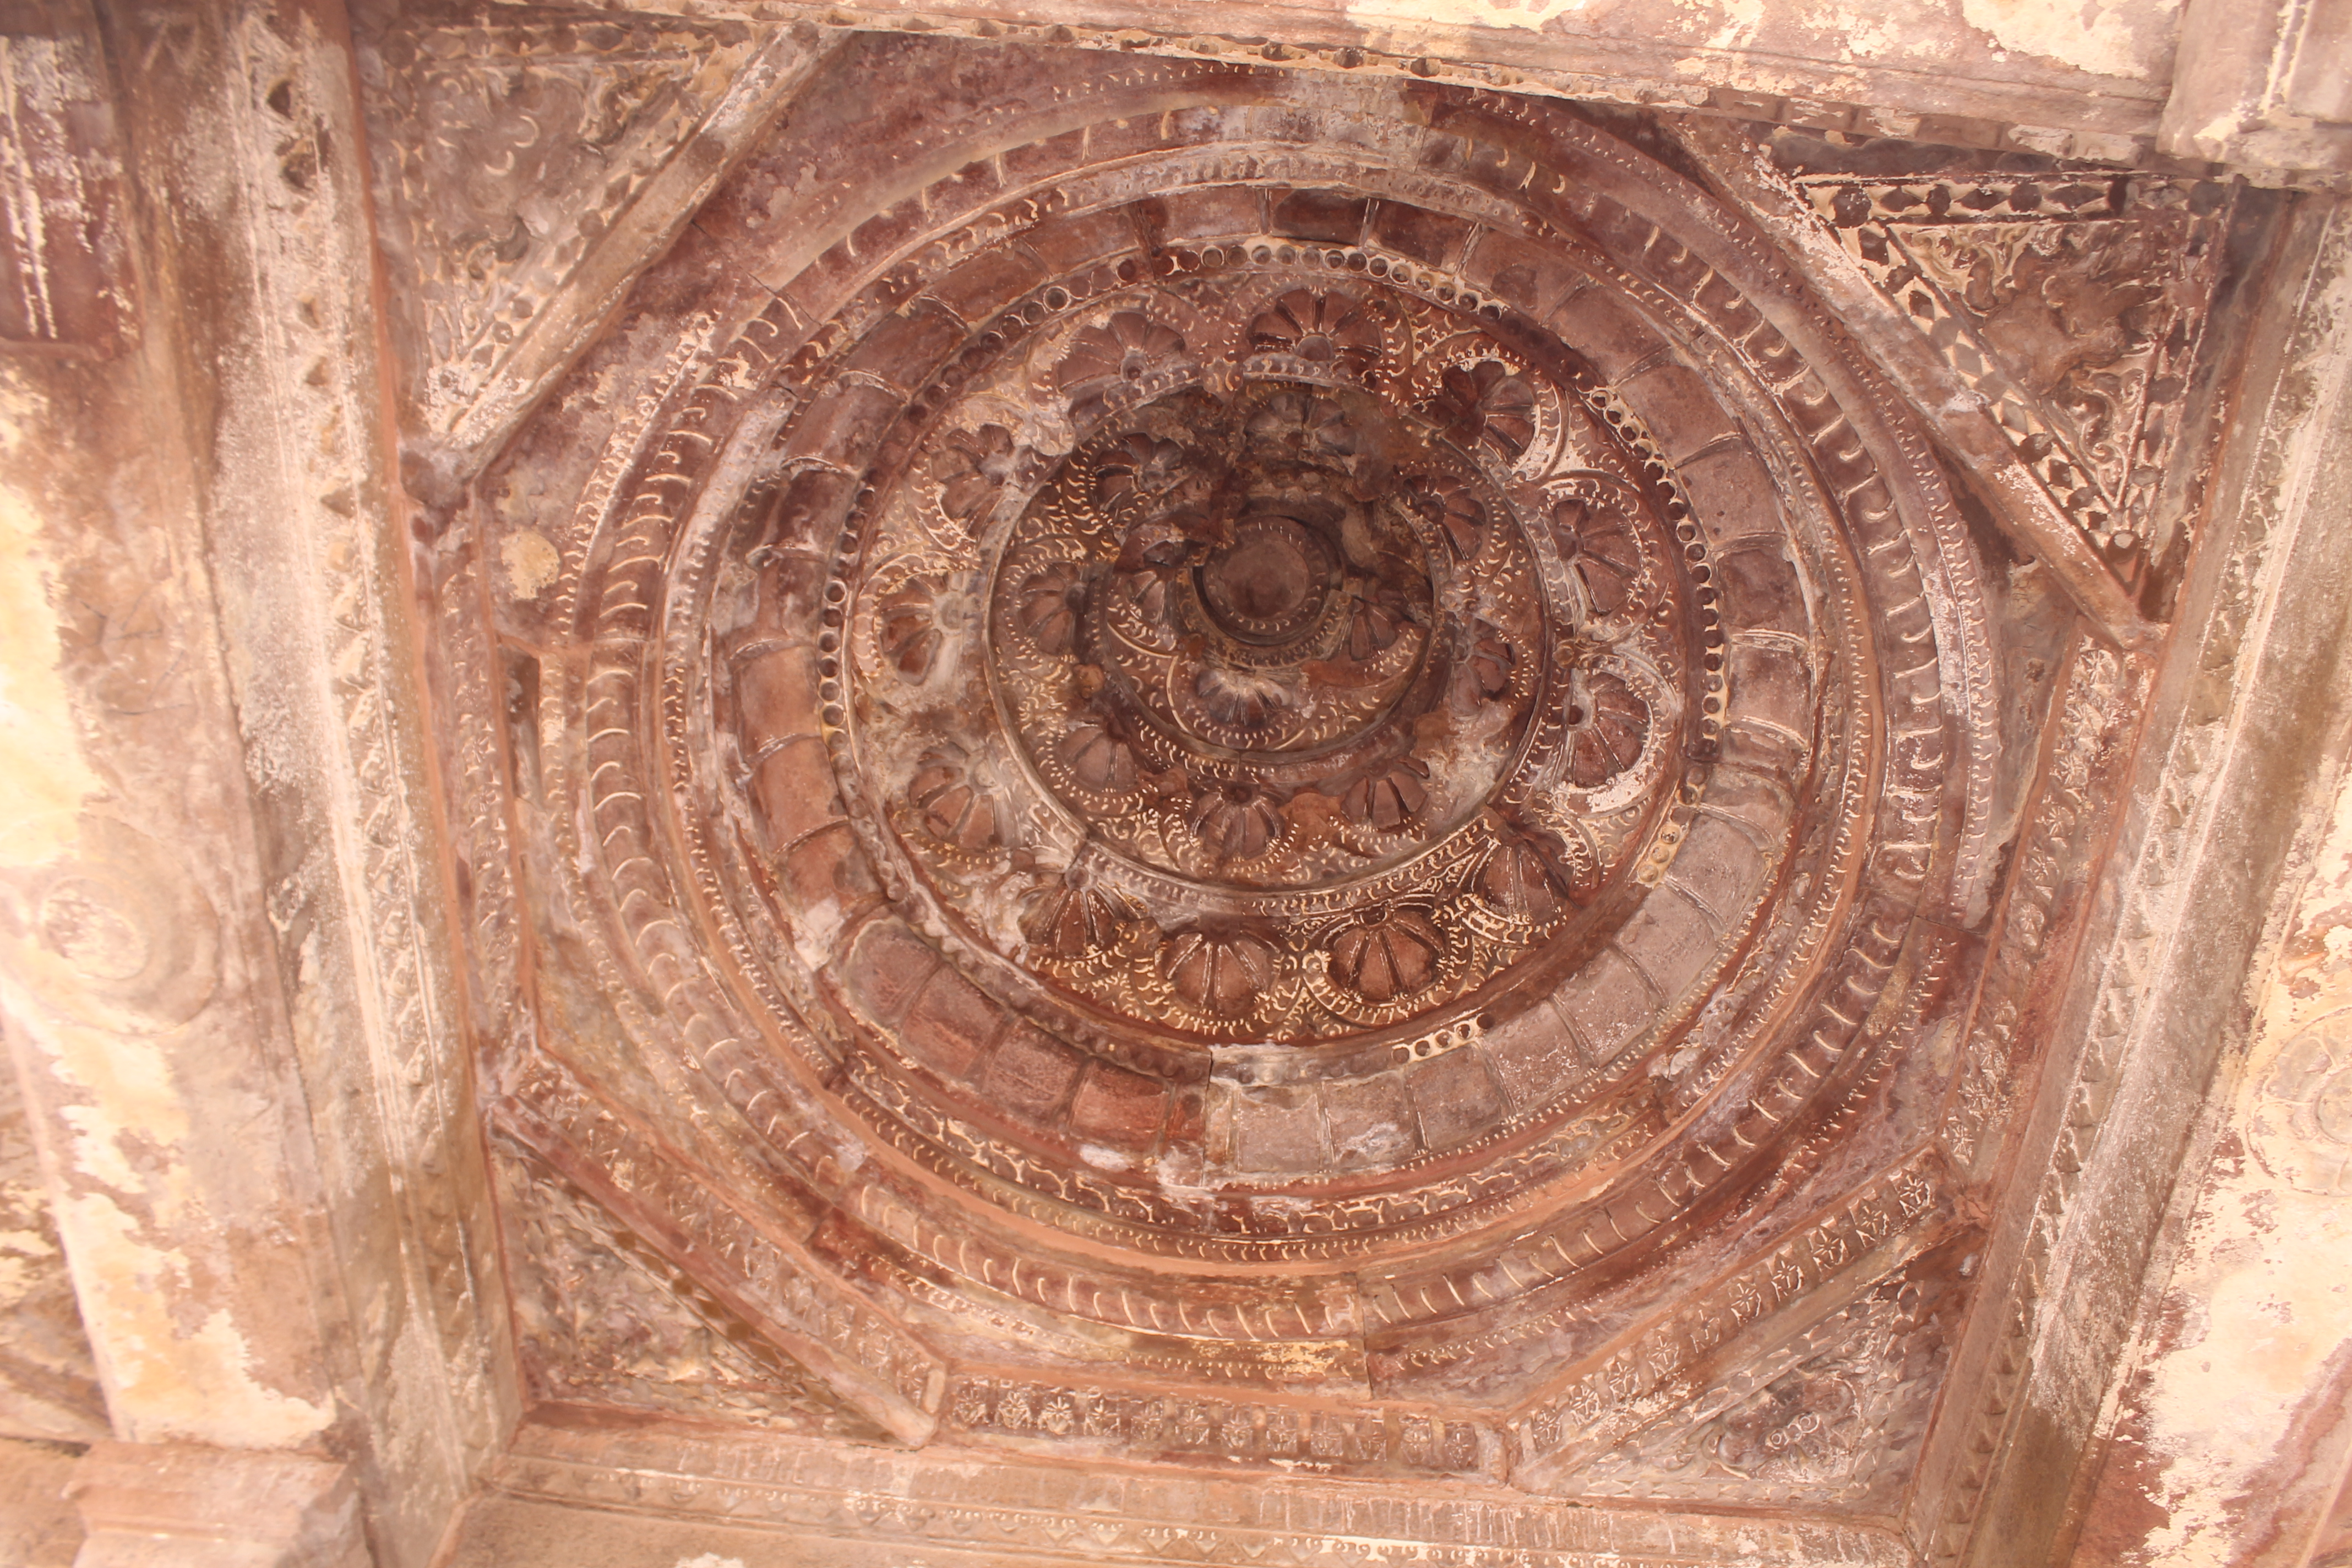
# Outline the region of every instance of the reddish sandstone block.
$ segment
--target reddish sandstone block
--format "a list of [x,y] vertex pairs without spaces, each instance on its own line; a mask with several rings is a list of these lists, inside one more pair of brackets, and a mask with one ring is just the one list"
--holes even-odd
[[883,1024],[895,1020],[940,963],[939,954],[899,921],[883,919],[860,931],[842,967],[843,984],[870,1019]]
[[898,251],[927,231],[934,221],[919,197],[909,195],[890,208],[864,220],[853,233],[850,243],[854,254],[868,258]]
[[845,508],[856,483],[851,477],[819,469],[806,469],[793,476],[777,499],[771,514],[778,527],[773,547],[777,552],[763,582],[761,630],[778,636],[804,636],[814,618],[830,567],[830,552],[837,539],[838,516]]
[[1088,264],[1133,251],[1139,242],[1130,216],[1123,208],[1109,211],[1050,220],[1034,226],[1024,237],[1024,244],[1055,277],[1080,269]]
[[1811,687],[1803,663],[1791,654],[1780,649],[1734,646],[1730,650],[1730,713],[1736,717],[1752,717],[1786,729],[1800,736],[1810,736],[1812,730]]
[[792,647],[769,651],[744,663],[736,672],[734,690],[740,733],[748,750],[755,750],[772,740],[818,733],[818,705],[813,657],[805,647]]
[[776,264],[758,268],[754,279],[775,293],[800,320],[813,323],[826,322],[857,287],[862,269],[847,246],[837,243],[796,272],[785,277]]
[[1710,908],[1732,919],[1743,908],[1760,877],[1764,859],[1746,833],[1719,817],[1702,817],[1694,824],[1674,859],[1672,879]]
[[1795,570],[1773,547],[1720,552],[1713,557],[1715,584],[1723,597],[1726,621],[1735,627],[1778,629],[1803,636],[1808,627],[1802,594]]
[[1313,1090],[1291,1087],[1234,1089],[1229,1102],[1234,1164],[1241,1170],[1269,1173],[1307,1173],[1324,1168],[1329,1159],[1318,1098]]
[[1202,1150],[1206,1141],[1209,1101],[1206,1090],[1200,1085],[1188,1085],[1171,1089],[1170,1104],[1161,1141],[1163,1151],[1197,1156]]
[[967,332],[963,322],[950,312],[918,300],[900,313],[879,321],[844,360],[844,370],[861,371],[910,391],[926,384],[950,353],[960,347]]
[[1631,963],[1617,952],[1604,951],[1568,981],[1556,994],[1557,1005],[1599,1062],[1605,1065],[1650,1024],[1654,1009],[1649,985]]
[[1589,288],[1571,296],[1553,310],[1549,324],[1567,344],[1590,360],[1604,379],[1613,381],[1658,349],[1656,334],[1598,288]]
[[1763,319],[1755,303],[1719,273],[1709,277],[1696,293],[1695,301],[1702,313],[1726,340],[1736,343],[1754,332]]
[[1167,1112],[1170,1096],[1167,1086],[1149,1077],[1097,1061],[1088,1067],[1072,1100],[1068,1121],[1072,1133],[1082,1139],[1139,1153],[1149,1149],[1157,1137]]
[[1507,235],[1489,232],[1478,237],[1462,268],[1465,277],[1487,293],[1532,314],[1539,313],[1569,290],[1580,276],[1538,247]]
[[1082,127],[1053,137],[1006,150],[1001,157],[1009,182],[1016,186],[1038,182],[1076,168],[1086,161],[1086,130]]
[[[1163,151],[1172,144],[1169,132],[1174,128],[1158,112],[1148,112],[1097,121],[1087,130],[1087,154],[1089,162],[1099,164]],[[1198,116],[1192,121],[1197,128]]]
[[1379,1168],[1410,1158],[1421,1149],[1420,1132],[1406,1086],[1398,1073],[1385,1072],[1327,1086],[1324,1100],[1327,1124],[1335,1163],[1339,1168]]
[[1013,248],[989,249],[935,281],[927,293],[965,322],[975,325],[984,322],[1045,280],[1045,269],[1023,251]]
[[1637,963],[1661,994],[1671,999],[1685,990],[1715,954],[1718,934],[1715,922],[1689,898],[1668,887],[1654,890],[1617,938],[1618,949]]
[[829,930],[879,900],[882,893],[870,864],[845,819],[834,822],[792,849],[782,860],[780,891],[788,907],[813,926]]
[[1234,106],[1217,104],[1198,104],[1167,111],[1161,118],[1164,145],[1172,149],[1202,146],[1234,139],[1234,127],[1246,111]]
[[1405,1069],[1406,1085],[1412,1097],[1424,1142],[1434,1151],[1457,1146],[1489,1130],[1505,1114],[1505,1101],[1475,1050],[1458,1049]]
[[1784,530],[1777,489],[1761,459],[1748,447],[1725,446],[1680,468],[1679,475],[1711,547],[1719,550],[1734,540],[1760,539],[1777,544]]
[[1162,200],[1167,217],[1167,236],[1171,241],[1206,240],[1254,235],[1260,231],[1263,220],[1262,193],[1255,187],[1219,186],[1170,192]]
[[1737,423],[1717,400],[1708,386],[1695,372],[1676,363],[1659,363],[1620,384],[1617,390],[1664,449],[1677,461],[1723,436],[1738,434]]
[[[839,463],[870,449],[898,416],[904,403],[903,397],[877,386],[856,382],[835,384],[793,428],[786,450],[789,458],[812,458]],[[854,488],[855,480],[836,475],[836,494]]]
[[1742,722],[1735,711],[1727,726],[1720,753],[1721,763],[1777,782],[1784,789],[1792,788],[1804,773],[1808,754],[1799,742],[1780,730]]
[[1278,195],[1272,206],[1272,233],[1318,243],[1353,247],[1360,242],[1370,206],[1369,199],[1359,195],[1322,189],[1300,189]]
[[1524,1110],[1543,1105],[1589,1076],[1590,1069],[1572,1034],[1549,1005],[1540,1003],[1512,1018],[1498,1022],[1481,1037],[1480,1047],[1487,1056],[1491,1073],[1516,1106]]
[[953,969],[943,964],[935,970],[909,1007],[898,1031],[898,1042],[907,1054],[947,1078],[959,1080],[968,1076],[1005,1026],[1004,1009]]
[[1021,1022],[1000,1042],[990,1059],[981,1084],[982,1093],[1000,1107],[1031,1121],[1044,1121],[1056,1113],[1067,1098],[1086,1061],[1076,1051],[1028,1024]]
[[1437,267],[1449,267],[1459,254],[1473,227],[1466,221],[1385,199],[1380,204],[1372,222],[1373,243],[1381,247]]
[[1786,831],[1792,804],[1786,794],[1765,780],[1739,770],[1718,767],[1708,781],[1703,815],[1721,814],[1747,824],[1767,843],[1777,839]]
[[1003,187],[992,161],[981,158],[966,164],[953,174],[933,182],[923,193],[922,203],[936,223],[953,218],[956,215],[975,212],[999,197]]
[[1510,194],[1526,182],[1527,165],[1525,156],[1506,142],[1479,140],[1466,141],[1458,166],[1464,178],[1492,190]]
[[766,826],[772,845],[784,845],[839,816],[831,766],[822,744],[811,737],[788,743],[764,759],[753,772],[750,786],[751,795]]

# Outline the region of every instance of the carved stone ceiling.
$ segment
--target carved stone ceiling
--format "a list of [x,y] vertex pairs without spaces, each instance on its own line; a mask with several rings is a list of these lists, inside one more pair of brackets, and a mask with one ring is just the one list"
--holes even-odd
[[[458,508],[439,614],[457,844],[527,1381],[542,1401],[727,1420],[849,1445],[1127,1460],[1196,1472],[1422,1478],[1441,1495],[1656,1500],[1883,1523],[1910,1507],[1937,1401],[1956,1424],[1983,1402],[1949,1384],[2000,1215],[2032,1195],[2017,1113],[2033,1101],[2049,965],[2072,952],[2149,671],[2029,561],[2055,527],[2122,603],[2161,616],[2187,548],[2173,495],[2202,447],[2203,324],[2229,216],[2215,186],[2051,161],[1781,137],[1777,219],[1670,121],[1450,87],[910,37],[850,37],[824,57]],[[371,46],[404,89],[376,102],[414,429],[445,429],[656,160],[668,124],[761,45],[738,26],[533,35],[526,18],[417,64],[415,37]],[[1837,286],[1770,226],[1802,220],[1997,422],[2042,510],[2006,508],[1828,299]],[[456,173],[531,161],[531,201]],[[1938,1461],[1946,1518],[1973,1506],[1964,1456]]]

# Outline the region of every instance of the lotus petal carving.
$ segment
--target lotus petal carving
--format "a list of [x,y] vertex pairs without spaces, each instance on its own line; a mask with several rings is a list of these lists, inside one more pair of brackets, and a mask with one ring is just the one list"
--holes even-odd
[[1328,951],[1328,973],[1335,983],[1374,1003],[1384,1003],[1424,990],[1435,979],[1446,942],[1433,920],[1421,910],[1391,907],[1373,910],[1362,921],[1346,927],[1331,939]]
[[1171,935],[1163,942],[1159,959],[1160,970],[1178,997],[1193,1007],[1226,1017],[1244,1017],[1253,1011],[1278,977],[1280,966],[1279,950],[1270,939],[1248,929],[1192,929]]

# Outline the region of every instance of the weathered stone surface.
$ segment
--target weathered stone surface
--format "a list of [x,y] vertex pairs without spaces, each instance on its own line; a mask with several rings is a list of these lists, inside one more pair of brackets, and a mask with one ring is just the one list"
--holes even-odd
[[2270,62],[2205,132],[2223,158],[2327,143],[2326,5],[2197,58],[2213,18],[2126,2],[2064,18],[1924,0],[1884,16],[1685,5],[994,10],[243,3],[198,15],[131,3],[0,8],[0,538],[27,567],[1,576],[0,987],[26,1136],[5,1139],[0,1426],[78,1441],[86,1542],[27,1482],[18,1552],[109,1562],[1294,1562],[2294,1564],[2340,1550],[2342,1271],[2335,1165],[2331,967],[2344,535],[2321,524],[2343,458],[2343,240],[2323,155],[2244,181],[2153,150],[2162,113]]
[[52,1208],[50,1184],[38,1168],[31,1122],[15,1073],[0,1074],[0,1432],[8,1437],[86,1442],[108,1436],[107,1410]]
[[72,1446],[0,1437],[0,1560],[26,1568],[70,1568],[84,1539],[79,1511],[67,1491],[79,1454]]
[[346,1468],[290,1455],[235,1452],[178,1445],[138,1445],[106,1442],[95,1446],[77,1463],[68,1490],[80,1512],[85,1536],[75,1561],[76,1568],[366,1568],[373,1558],[363,1531],[359,1494]]

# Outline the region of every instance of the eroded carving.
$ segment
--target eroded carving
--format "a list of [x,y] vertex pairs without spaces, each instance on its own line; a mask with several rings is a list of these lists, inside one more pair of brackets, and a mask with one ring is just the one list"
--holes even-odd
[[2311,1020],[2282,1047],[2263,1080],[2252,1136],[2254,1152],[2267,1169],[2298,1191],[2352,1196],[2352,1015],[2336,1013]]
[[443,427],[480,394],[515,342],[709,109],[758,44],[753,30],[741,22],[706,24],[639,15],[607,14],[464,26],[419,22],[392,27],[371,40],[375,91],[368,100],[380,188],[388,195],[388,249],[404,285],[401,297],[415,334],[406,346],[416,415],[428,427]]
[[[1519,104],[1440,93],[1421,122],[1334,108],[1298,148],[1294,109],[1132,122],[1140,164],[1058,141],[945,178],[793,282],[731,338],[646,374],[664,401],[597,468],[530,619],[575,641],[570,686],[543,686],[533,760],[583,984],[617,994],[632,1068],[583,1047],[581,1091],[518,1073],[509,1123],[581,1182],[625,1164],[630,1190],[597,1194],[698,1279],[756,1293],[759,1250],[789,1228],[792,1273],[847,1274],[940,1377],[870,1394],[940,1440],[1269,1467],[1324,1464],[1517,1478],[1573,1490],[1577,1467],[1644,1430],[1704,1359],[1868,1262],[1881,1278],[1945,1221],[1939,1162],[1880,1139],[1888,1058],[1927,1035],[1953,963],[1941,930],[1990,876],[1991,669],[1969,548],[1924,437],[1756,238],[1612,137]],[[1643,1263],[1693,1246],[1738,1290],[1674,1310],[1644,1292]],[[1736,1236],[1722,1220],[1786,1163],[1769,1223]],[[713,1200],[685,1144],[756,1178]],[[1122,62],[1102,91],[1164,90],[1162,68]],[[787,1324],[791,1304],[744,1294],[752,1316]],[[1377,1409],[1378,1445],[1339,1418]],[[1317,146],[1379,145],[1370,166]]]
[[2004,434],[2054,502],[2126,582],[2136,584],[2155,560],[2178,555],[2175,521],[2158,513],[2158,492],[2183,425],[2181,401],[2220,268],[2222,191],[2212,184],[2060,173],[1872,181],[1824,178],[1803,182],[1813,205],[1878,286],[1926,333],[1963,382],[1984,397]]
[[507,1169],[507,1203],[520,1218],[520,1245],[511,1250],[521,1354],[538,1398],[692,1414],[720,1414],[749,1425],[860,1441],[881,1440],[883,1431],[851,1409],[666,1260],[622,1230],[552,1173],[517,1163]]

